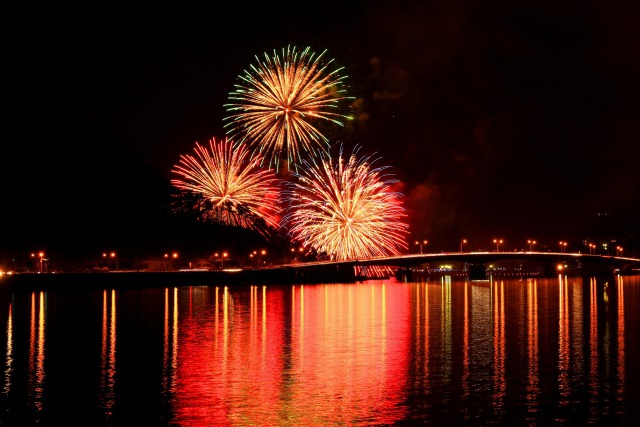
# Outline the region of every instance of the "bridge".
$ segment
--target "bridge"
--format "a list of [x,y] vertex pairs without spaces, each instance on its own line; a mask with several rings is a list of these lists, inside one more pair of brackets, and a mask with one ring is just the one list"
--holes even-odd
[[323,261],[284,265],[280,268],[289,268],[301,271],[352,271],[359,266],[377,266],[398,267],[399,273],[410,277],[412,269],[426,264],[433,265],[448,263],[463,263],[470,279],[474,280],[487,279],[487,267],[492,264],[506,262],[521,262],[530,265],[538,265],[543,275],[549,276],[563,272],[568,274],[585,275],[618,274],[640,274],[640,259],[634,258],[591,254],[556,252],[497,252],[451,252],[416,254],[367,258],[338,261]]
[[492,264],[511,261],[515,265],[526,262],[529,269],[533,266],[542,266],[542,274],[548,278],[558,274],[558,266],[562,267],[562,274],[579,275],[640,274],[640,259],[615,256],[572,253],[530,252],[445,252],[439,253],[415,254],[336,261],[322,261],[279,265],[268,268],[219,270],[213,271],[123,271],[104,273],[22,273],[0,276],[0,292],[11,292],[55,289],[78,290],[93,288],[132,288],[166,286],[237,285],[314,283],[340,283],[357,281],[356,267],[373,266],[395,267],[397,277],[408,281],[412,280],[413,269],[422,266],[438,266],[444,263],[463,263],[466,275],[472,280],[484,280],[488,278],[487,267]]

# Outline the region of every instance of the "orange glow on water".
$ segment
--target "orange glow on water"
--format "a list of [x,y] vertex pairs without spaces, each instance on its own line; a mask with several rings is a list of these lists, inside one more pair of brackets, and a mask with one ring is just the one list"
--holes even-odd
[[103,303],[101,337],[101,361],[99,401],[100,408],[105,418],[109,419],[113,414],[113,408],[115,404],[115,386],[116,364],[116,290],[109,291],[103,290]]
[[528,279],[526,289],[527,325],[528,370],[527,381],[527,398],[531,403],[533,407],[529,412],[534,412],[540,388],[539,385],[539,331],[538,308],[538,282],[534,279]]
[[470,318],[469,295],[469,285],[467,280],[464,284],[463,325],[463,363],[462,361],[463,369],[462,377],[463,391],[463,396],[468,399],[469,396],[470,358],[470,349],[469,345],[470,333]]
[[616,396],[619,401],[623,400],[625,393],[625,373],[626,369],[625,348],[625,309],[624,305],[625,301],[624,294],[624,277],[618,276],[616,281],[617,285],[617,340],[618,354],[617,377],[618,387]]
[[[596,279],[592,277],[589,282],[589,294],[590,298],[589,313],[589,347],[590,381],[588,385],[590,400],[595,403],[595,398],[599,384],[598,377],[599,368],[598,351],[598,304],[597,283]],[[596,415],[593,410],[590,414],[593,418]]]
[[504,398],[506,390],[505,371],[505,362],[506,354],[505,349],[506,345],[505,324],[505,296],[504,281],[492,282],[492,286],[493,298],[492,298],[494,338],[493,347],[494,355],[494,410],[497,416],[503,413]]
[[[566,397],[569,393],[569,364],[570,360],[569,355],[570,348],[569,347],[570,332],[569,319],[569,308],[568,285],[566,276],[560,276],[559,281],[559,323],[558,328],[559,332],[558,341],[558,353],[559,357],[558,364],[559,370],[558,375],[559,391],[562,397]],[[564,398],[561,403],[566,404],[566,400]]]
[[[177,382],[172,391],[176,422],[182,425],[226,425],[240,422],[249,425],[279,425],[285,416],[292,424],[343,424],[355,419],[365,419],[368,414],[387,413],[389,424],[403,416],[394,409],[401,401],[409,354],[408,293],[401,287],[365,283],[361,285],[292,286],[288,293],[279,288],[251,287],[247,295],[237,296],[226,287],[221,297],[216,291],[215,300],[205,304],[194,304],[188,316],[182,316],[176,327],[180,341],[177,356]],[[380,322],[386,315],[387,303],[392,305],[395,322]],[[194,294],[208,291],[193,288]],[[249,414],[242,408],[253,408]]]
[[45,313],[45,296],[44,292],[39,292],[36,300],[36,292],[31,293],[31,313],[29,351],[29,388],[30,392],[29,401],[30,405],[33,406],[38,413],[43,410],[43,401],[45,381],[45,325],[46,318]]
[[8,402],[14,421],[26,414],[40,424],[67,416],[67,401],[73,400],[77,416],[95,417],[103,424],[148,414],[171,425],[396,425],[414,422],[439,425],[451,419],[480,424],[530,424],[545,420],[582,425],[623,424],[637,414],[636,363],[640,352],[639,337],[633,329],[640,319],[640,276],[583,278],[558,276],[553,278],[470,281],[444,277],[420,282],[388,280],[322,285],[318,284],[254,286],[188,286],[122,291],[96,289],[77,298],[57,292],[27,292],[0,296],[0,321],[5,329],[0,344],[4,355],[2,405]]
[[7,321],[6,328],[6,358],[4,374],[4,383],[3,392],[5,396],[9,395],[12,384],[13,360],[13,319],[12,304],[9,304]]

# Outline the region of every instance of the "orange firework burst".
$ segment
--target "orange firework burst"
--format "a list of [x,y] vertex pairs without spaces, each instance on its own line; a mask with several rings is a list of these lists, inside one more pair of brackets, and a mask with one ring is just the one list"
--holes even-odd
[[227,139],[217,142],[213,138],[209,143],[209,150],[196,142],[195,155],[181,155],[179,163],[174,166],[172,172],[180,176],[170,182],[180,191],[180,206],[187,204],[189,208],[198,212],[199,219],[256,230],[264,233],[268,227],[277,227],[279,218],[277,179],[272,169],[262,169],[260,165],[262,160],[260,156],[251,157],[249,151],[246,147],[233,148],[232,142]]
[[374,167],[375,159],[369,156],[357,159],[357,148],[346,161],[340,149],[337,164],[327,155],[321,155],[319,161],[305,161],[300,169],[304,171],[296,175],[298,182],[289,183],[290,207],[285,219],[290,226],[290,232],[295,238],[331,259],[341,260],[400,254],[399,248],[406,248],[406,235],[409,227],[402,221],[406,215],[401,203],[401,194],[391,190],[391,185],[395,181],[383,173],[386,167]]
[[329,67],[333,60],[323,61],[325,51],[318,55],[314,54],[308,47],[300,53],[295,46],[282,49],[282,57],[274,50],[272,57],[265,53],[262,62],[256,55],[257,65],[253,65],[239,77],[240,81],[229,95],[230,103],[224,105],[231,114],[225,118],[228,135],[240,143],[246,142],[278,168],[278,162],[285,160],[294,165],[300,158],[301,151],[314,152],[318,148],[325,150],[330,146],[329,141],[312,122],[325,121],[341,125],[352,117],[340,114],[338,108],[343,100],[353,99],[345,96],[344,81],[345,77],[338,75],[342,68],[330,72]]

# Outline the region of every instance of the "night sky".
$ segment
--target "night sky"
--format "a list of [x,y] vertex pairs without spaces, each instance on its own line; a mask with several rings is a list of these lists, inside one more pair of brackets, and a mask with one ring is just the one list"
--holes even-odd
[[379,2],[263,3],[258,8],[241,2],[214,3],[203,6],[100,6],[31,5],[7,10],[3,55],[5,110],[3,114],[0,262],[42,249],[61,257],[82,257],[113,248],[147,254],[171,250],[210,250],[257,238],[250,233],[196,222],[168,210],[171,170],[181,154],[191,154],[195,143],[224,137],[224,104],[239,74],[261,54],[292,45],[323,51],[344,68],[356,120],[330,136],[334,144],[359,145],[364,153],[377,153],[400,182],[410,225],[409,241],[428,238],[430,251],[457,250],[461,238],[468,238],[475,249],[491,249],[493,237],[505,239],[505,249],[526,248],[526,239],[534,239],[554,251],[559,240],[569,241],[577,251],[582,240],[615,239],[625,247],[625,255],[640,254],[640,25],[640,3],[633,1],[610,2],[506,1],[484,2],[447,0],[418,2]]

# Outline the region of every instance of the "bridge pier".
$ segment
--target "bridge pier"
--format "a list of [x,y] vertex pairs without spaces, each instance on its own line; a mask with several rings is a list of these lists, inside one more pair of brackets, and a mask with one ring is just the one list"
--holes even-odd
[[413,280],[412,276],[412,272],[410,268],[398,268],[395,273],[395,276],[398,281],[405,282],[409,282]]
[[484,264],[470,264],[468,267],[468,276],[470,280],[487,280],[488,277],[486,268]]

